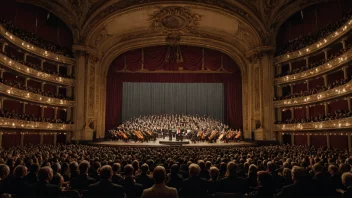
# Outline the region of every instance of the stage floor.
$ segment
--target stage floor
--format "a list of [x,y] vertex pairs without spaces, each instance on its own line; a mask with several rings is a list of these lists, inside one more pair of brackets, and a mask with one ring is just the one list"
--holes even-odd
[[[170,147],[170,145],[160,144],[159,141],[168,141],[168,139],[157,138],[156,142],[150,141],[152,142],[142,142],[144,143],[139,142],[135,142],[131,141],[126,143],[127,142],[119,141],[109,141],[97,142],[91,143],[91,145],[110,146],[117,146],[138,147]],[[192,143],[190,140],[188,144],[183,144],[182,147],[230,147],[237,146],[235,147],[251,146],[255,146],[256,144],[252,142],[242,142],[244,141],[239,142],[235,142],[225,143],[221,141],[218,141],[214,143],[202,142]],[[172,142],[176,143],[177,142],[174,138]],[[183,140],[185,141],[183,142],[187,141],[189,140]],[[176,145],[171,145],[174,146]]]

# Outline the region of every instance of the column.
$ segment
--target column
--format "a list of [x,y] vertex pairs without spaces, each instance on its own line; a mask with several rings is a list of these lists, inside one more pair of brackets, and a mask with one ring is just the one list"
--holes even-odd
[[24,62],[27,62],[27,59],[28,53],[24,53]]
[[347,80],[348,78],[347,72],[347,68],[345,67],[343,67],[342,70],[344,74],[344,79]]
[[73,97],[73,87],[69,86],[67,86],[66,89],[66,96],[69,97]]
[[41,85],[41,90],[44,91],[44,87],[46,83],[44,82],[42,82]]
[[41,117],[44,118],[44,114],[45,106],[41,106]]
[[310,117],[309,112],[309,106],[304,107],[306,108],[306,118],[309,118]]
[[6,50],[7,43],[3,43],[2,48],[2,52],[5,52],[5,48]]
[[307,90],[309,90],[309,80],[306,80]]
[[24,101],[22,104],[22,114],[25,114],[26,110],[26,103]]
[[326,117],[328,114],[328,103],[324,103],[324,111]]
[[325,49],[323,50],[325,57],[326,62],[328,59],[328,49]]
[[29,86],[28,85],[28,82],[29,78],[25,78],[25,87]]
[[0,148],[2,148],[2,137],[3,133],[1,131],[0,133]]
[[0,77],[3,78],[3,73],[5,72],[2,68],[0,71]]
[[294,145],[294,133],[291,133],[291,145]]
[[24,133],[21,133],[20,145],[23,146],[24,142]]
[[66,121],[72,121],[72,114],[73,110],[72,112],[72,107],[68,107],[70,108],[67,108],[66,113]]
[[57,119],[57,115],[58,109],[56,106],[54,109],[54,119]]
[[352,151],[352,138],[351,133],[348,133],[348,147],[349,151]]
[[306,67],[309,68],[309,57],[307,57],[305,58],[306,62]]
[[293,94],[293,84],[289,84],[290,88],[290,93]]
[[289,64],[289,71],[292,72],[292,62],[287,63]]
[[281,64],[278,64],[276,67],[276,75],[278,75],[282,73],[282,69]]
[[4,98],[0,98],[0,109],[4,108],[3,107]]
[[71,135],[72,137],[71,132],[67,132],[66,135],[66,141],[65,139],[66,142],[64,143],[69,143],[71,139]]
[[291,119],[293,120],[295,115],[294,114],[294,108],[292,107],[290,108],[291,114]]
[[342,47],[344,49],[346,49],[346,40],[345,39],[341,41]]
[[324,82],[324,86],[327,87],[328,87],[328,79],[326,74],[323,75]]
[[57,133],[54,133],[54,142],[53,142],[55,146],[57,143]]
[[56,86],[56,96],[59,96],[59,88],[62,86],[56,85]]
[[67,66],[67,74],[68,76],[72,76],[73,66],[71,65],[69,66]]
[[45,60],[41,59],[41,63],[40,66],[42,70],[44,68],[44,64]]
[[277,119],[278,121],[282,121],[282,109],[278,108],[277,111],[277,115],[278,115]]
[[40,133],[40,144],[43,144],[43,133]]
[[348,110],[351,111],[352,111],[351,106],[351,102],[350,98],[347,98]]
[[283,143],[283,137],[281,132],[278,132],[278,140],[281,146]]
[[326,139],[327,137],[326,141],[327,139],[327,148],[330,148],[330,138],[329,134],[326,134]]
[[307,134],[307,145],[310,146],[311,146],[310,135],[311,134]]
[[58,75],[60,72],[60,66],[61,65],[57,64],[57,69],[56,67],[57,70]]

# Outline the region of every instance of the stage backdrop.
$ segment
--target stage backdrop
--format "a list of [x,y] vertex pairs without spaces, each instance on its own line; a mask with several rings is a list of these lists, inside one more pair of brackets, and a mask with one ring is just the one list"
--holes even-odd
[[122,106],[122,122],[141,115],[162,114],[176,114],[209,116],[222,122],[224,121],[224,92],[222,83],[136,83],[127,82],[123,83]]
[[227,55],[214,50],[204,48],[188,46],[179,46],[175,47],[165,46],[156,46],[126,52],[117,57],[111,64],[107,78],[106,113],[106,118],[105,129],[109,130],[122,122],[123,83],[127,82],[152,83],[219,83],[223,84],[224,94],[224,122],[234,128],[238,128],[243,129],[242,102],[242,83],[241,72],[237,64]]

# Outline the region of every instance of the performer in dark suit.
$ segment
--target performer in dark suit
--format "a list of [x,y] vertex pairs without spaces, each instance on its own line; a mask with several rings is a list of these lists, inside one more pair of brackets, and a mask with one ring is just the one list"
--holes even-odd
[[123,187],[119,185],[115,184],[112,183],[111,180],[113,173],[111,166],[107,165],[106,165],[101,168],[100,172],[101,180],[97,183],[93,184],[88,187],[88,191],[86,195],[88,197],[107,197],[124,198],[125,196]]
[[59,187],[60,186],[54,185],[49,183],[51,180],[53,176],[53,170],[49,167],[43,167],[39,170],[38,175],[38,182],[34,184],[29,186],[29,197],[60,197],[61,191]]

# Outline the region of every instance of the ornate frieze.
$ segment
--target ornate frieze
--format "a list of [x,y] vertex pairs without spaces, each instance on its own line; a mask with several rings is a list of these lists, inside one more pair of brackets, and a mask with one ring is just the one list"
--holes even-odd
[[325,73],[335,69],[351,61],[352,55],[352,49],[350,49],[350,50],[330,61],[317,67],[295,74],[285,76],[278,78],[275,79],[275,84],[281,84],[290,83],[292,82],[304,80],[310,78],[321,75]]
[[24,100],[36,103],[52,105],[53,106],[59,106],[70,107],[74,106],[75,102],[73,101],[66,100],[55,98],[48,97],[37,94],[30,92],[22,90],[0,83],[0,93],[7,96],[19,99],[20,100]]
[[345,84],[326,91],[319,93],[313,95],[295,98],[283,100],[274,101],[274,106],[277,107],[286,107],[303,105],[308,104],[316,103],[325,101],[344,96],[352,93],[352,81],[349,82]]
[[10,42],[20,48],[26,51],[34,54],[42,58],[50,60],[56,62],[71,65],[75,62],[74,61],[73,59],[62,55],[56,54],[53,52],[48,51],[33,45],[30,43],[24,41],[9,32],[4,28],[2,24],[0,24],[0,34]]
[[43,130],[62,131],[72,131],[73,129],[73,124],[50,123],[44,122],[36,122],[20,120],[5,118],[0,118],[0,128],[11,128],[20,129],[39,130]]
[[74,86],[75,84],[74,79],[66,78],[46,73],[29,67],[25,65],[19,63],[6,56],[1,53],[0,54],[0,64],[11,69],[16,71],[24,75],[35,78],[40,80],[68,86]]
[[351,128],[352,126],[352,117],[347,117],[349,118],[344,118],[335,120],[331,120],[322,122],[314,122],[295,124],[276,124],[274,130],[277,131],[295,131],[314,130],[318,130],[337,129],[342,129]]

